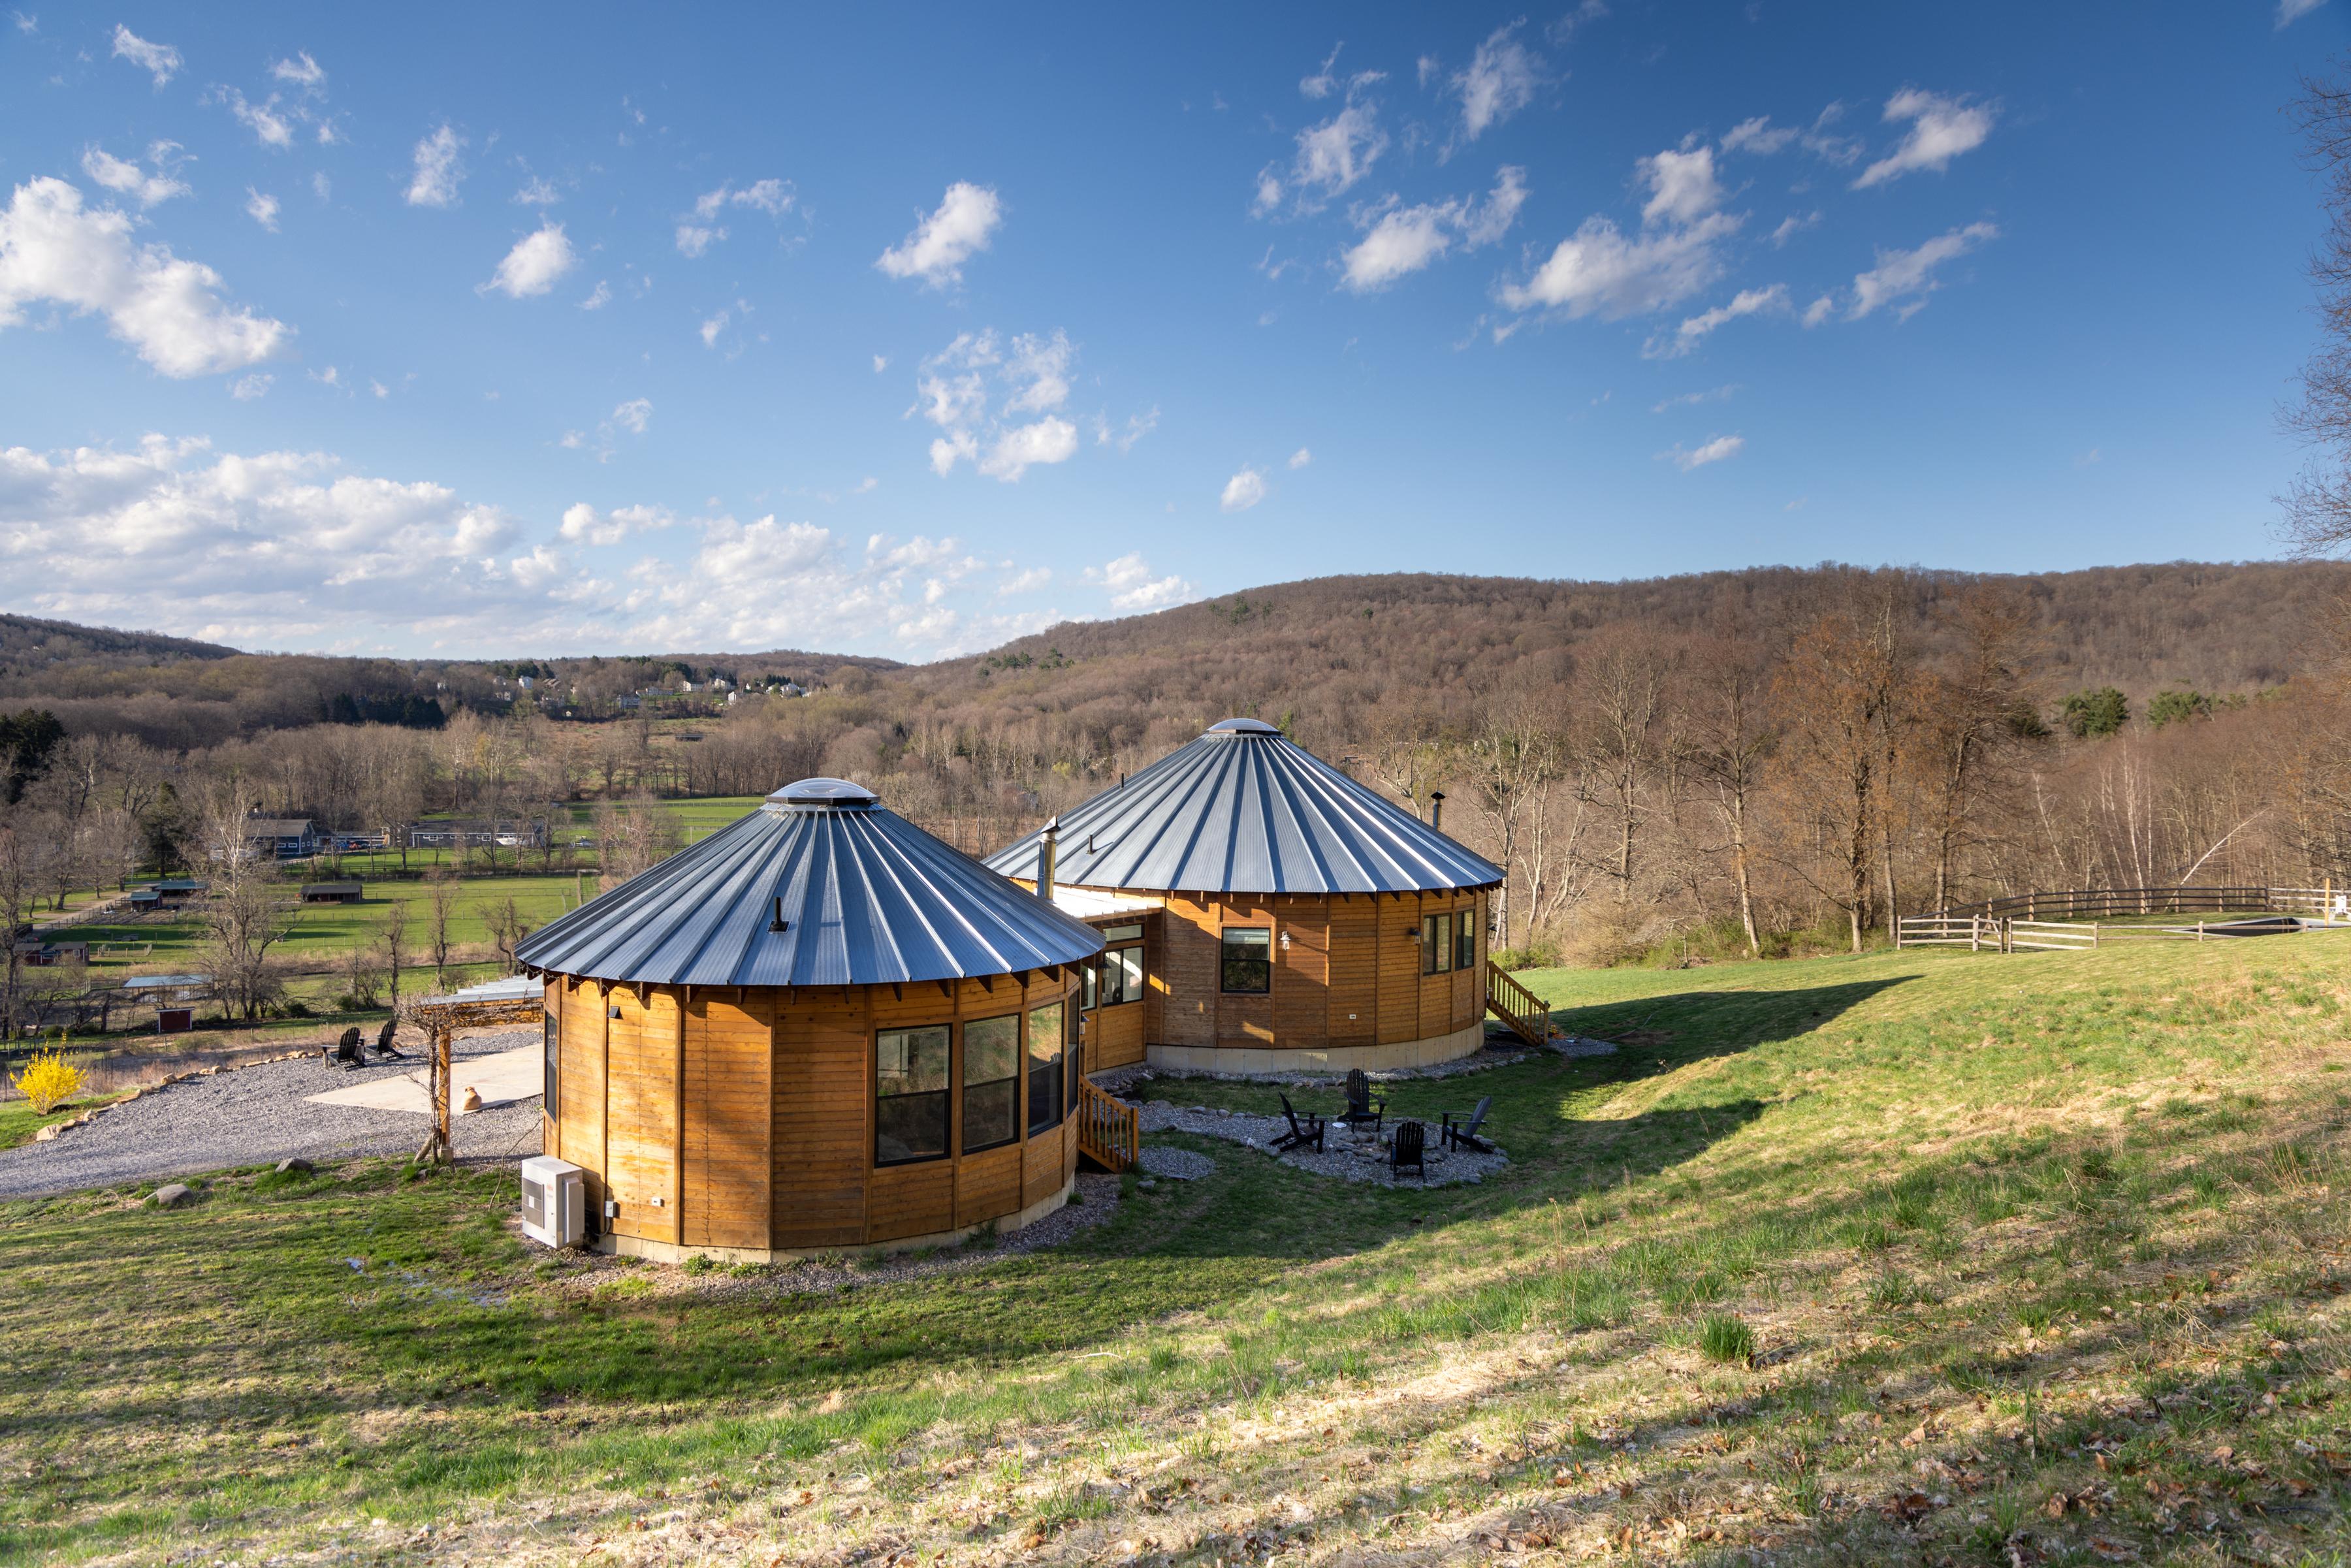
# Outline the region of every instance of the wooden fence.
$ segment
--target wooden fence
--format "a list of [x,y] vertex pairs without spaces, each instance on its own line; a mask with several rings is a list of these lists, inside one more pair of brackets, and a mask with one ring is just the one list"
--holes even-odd
[[2083,921],[2133,915],[2189,915],[2238,913],[2270,913],[2343,916],[2346,915],[2346,890],[2335,890],[2328,886],[2314,888],[2257,886],[2190,886],[2039,891],[1950,907],[1931,919],[2021,915],[2028,920]]
[[2023,919],[2009,916],[1939,915],[1902,918],[1897,924],[1896,946],[1966,946],[1970,951],[2085,950],[2120,941],[2207,941],[2283,934],[2302,929],[2296,919],[2283,915],[2273,918],[2161,926]]

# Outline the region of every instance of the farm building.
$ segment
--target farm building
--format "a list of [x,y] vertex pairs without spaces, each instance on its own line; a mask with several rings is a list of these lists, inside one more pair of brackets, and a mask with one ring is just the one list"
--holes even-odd
[[1070,1191],[1080,1153],[1078,1104],[1103,1096],[1078,1078],[1080,970],[1102,950],[1099,935],[881,807],[872,792],[841,779],[813,779],[777,790],[760,809],[547,925],[518,948],[517,962],[545,983],[548,1057],[545,1152],[582,1167],[605,1249],[664,1259],[699,1253],[743,1261],[812,1249],[941,1240],[990,1222],[1011,1229],[1061,1206]]
[[317,852],[319,838],[313,820],[305,818],[266,818],[256,816],[247,818],[244,825],[244,837],[255,854],[275,858],[288,859],[307,857]]
[[[1479,1049],[1491,991],[1511,984],[1488,967],[1488,904],[1501,871],[1255,719],[1230,719],[987,861],[991,868],[1034,888],[1041,874],[1059,907],[1102,932],[1108,950],[1086,988],[1088,1072],[1140,1061],[1182,1070],[1254,1072],[1413,1067],[1449,1061]],[[1548,1027],[1506,999],[1497,1009],[1522,1030]]]
[[300,900],[305,904],[332,903],[337,904],[358,904],[363,902],[364,895],[363,882],[356,879],[303,883],[300,890]]

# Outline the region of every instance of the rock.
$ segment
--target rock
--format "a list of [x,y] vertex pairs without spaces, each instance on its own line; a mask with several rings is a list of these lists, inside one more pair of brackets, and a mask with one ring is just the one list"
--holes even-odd
[[193,1189],[183,1184],[173,1183],[159,1187],[151,1197],[148,1202],[160,1208],[170,1208],[179,1207],[192,1201],[194,1196]]
[[54,1140],[62,1129],[62,1124],[50,1124],[39,1128],[34,1134],[34,1142],[45,1142]]
[[310,1174],[316,1169],[312,1163],[298,1156],[289,1156],[278,1162],[274,1169],[278,1174]]

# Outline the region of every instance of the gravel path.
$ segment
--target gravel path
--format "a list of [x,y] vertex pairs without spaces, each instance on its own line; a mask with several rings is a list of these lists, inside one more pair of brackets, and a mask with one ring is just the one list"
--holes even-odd
[[[423,1059],[413,1052],[407,1061],[347,1071],[330,1069],[316,1058],[268,1062],[182,1082],[109,1110],[53,1140],[0,1152],[0,1197],[31,1196],[187,1175],[300,1155],[314,1161],[411,1153],[424,1141],[428,1118],[412,1113],[308,1103],[304,1097],[364,1081],[424,1070]],[[540,1152],[540,1102],[537,1097],[452,1119],[459,1160],[522,1158]],[[460,1060],[536,1043],[537,1030],[518,1030],[459,1039],[452,1050]]]
[[[1498,1149],[1491,1155],[1441,1148],[1437,1127],[1428,1125],[1425,1149],[1426,1180],[1412,1176],[1394,1180],[1377,1137],[1368,1132],[1359,1139],[1335,1124],[1327,1126],[1323,1150],[1292,1149],[1275,1154],[1271,1144],[1289,1131],[1285,1119],[1152,1101],[1139,1105],[1138,1125],[1141,1132],[1180,1131],[1240,1143],[1301,1169],[1354,1181],[1408,1186],[1480,1182],[1507,1165],[1507,1156]],[[1144,1150],[1147,1169],[1150,1150]]]

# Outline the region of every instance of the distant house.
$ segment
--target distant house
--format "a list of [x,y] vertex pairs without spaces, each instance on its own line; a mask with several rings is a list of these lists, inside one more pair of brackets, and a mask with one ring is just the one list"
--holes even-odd
[[339,904],[358,904],[363,901],[363,883],[358,880],[304,883],[301,889],[301,901],[305,904],[334,903]]
[[314,821],[308,819],[251,817],[246,820],[243,836],[256,853],[281,859],[302,858],[317,852],[319,841]]
[[21,964],[31,967],[49,967],[74,962],[88,963],[89,944],[85,940],[46,942],[37,937],[24,937],[15,943],[15,952]]
[[616,699],[616,706],[624,711],[640,709],[643,705],[643,698],[635,695],[623,695]]
[[133,909],[182,905],[209,891],[209,882],[192,879],[162,879],[133,891],[129,897]]
[[406,830],[408,845],[411,849],[486,847],[542,848],[549,843],[549,822],[542,819],[453,819],[409,823]]
[[534,686],[534,677],[527,675],[519,675],[516,679],[520,689],[526,692],[532,690]]

